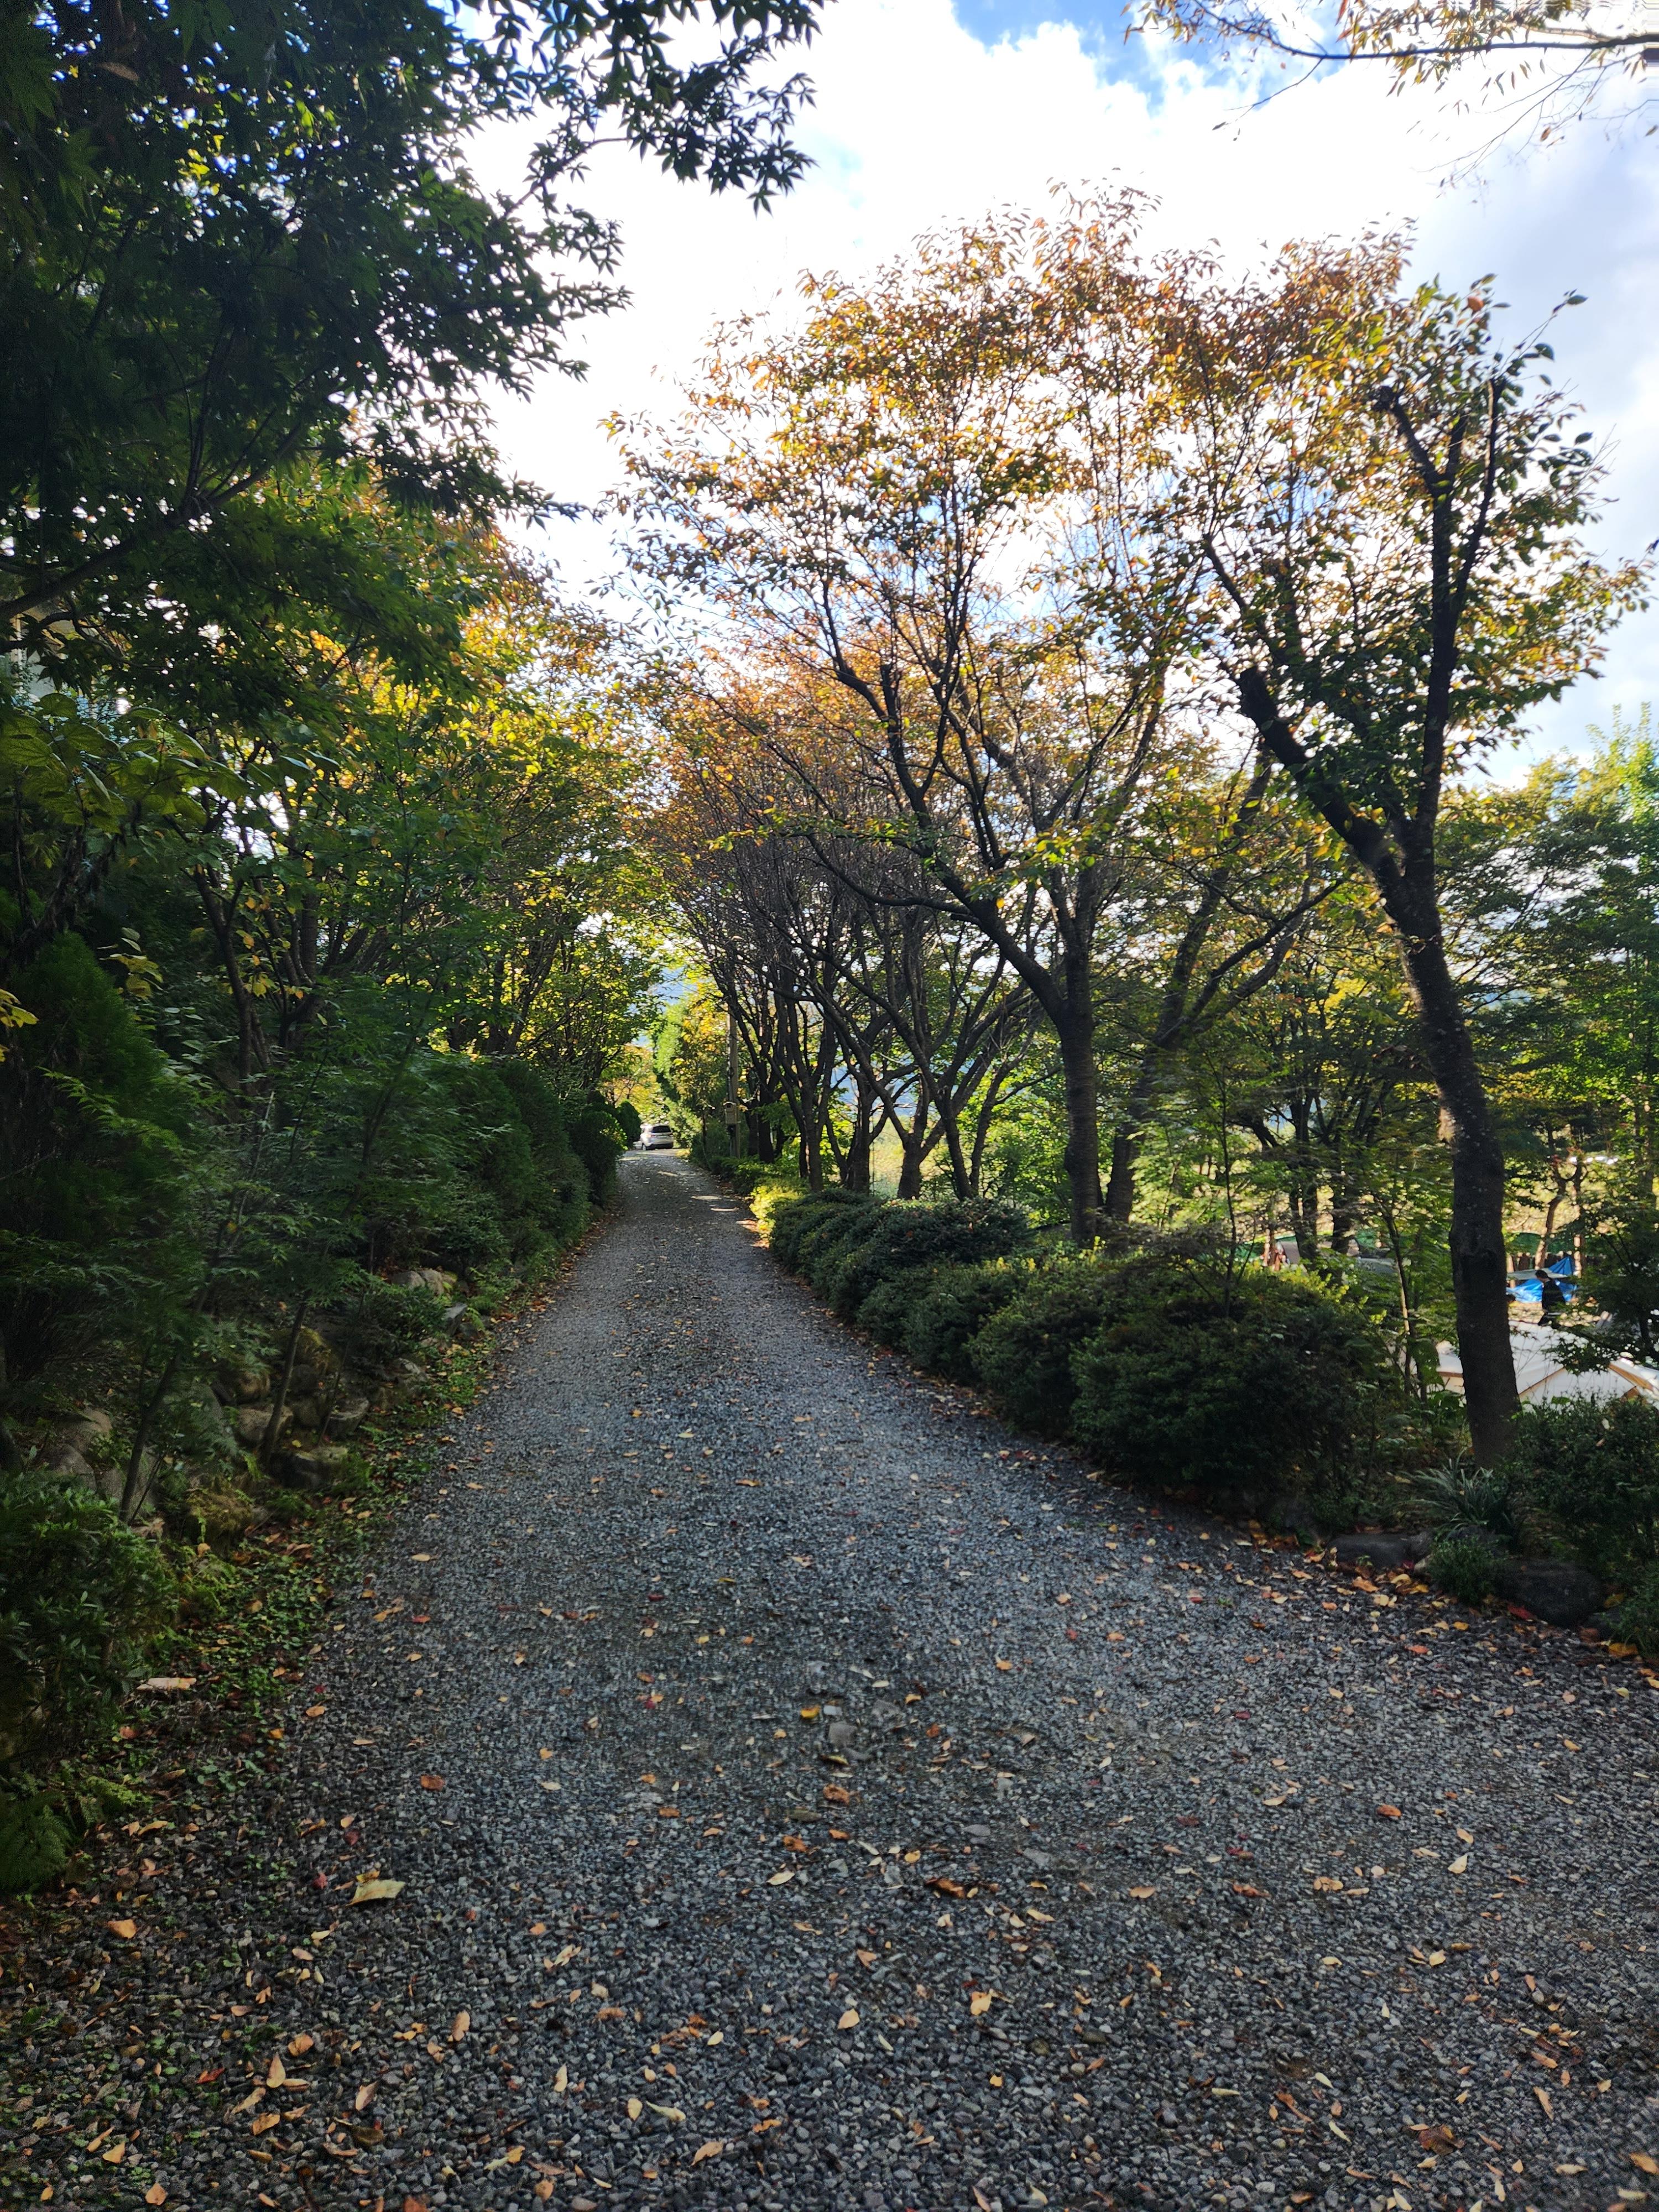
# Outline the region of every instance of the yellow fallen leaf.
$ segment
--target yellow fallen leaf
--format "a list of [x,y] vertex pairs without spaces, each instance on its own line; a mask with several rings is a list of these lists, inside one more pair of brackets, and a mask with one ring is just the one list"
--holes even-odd
[[279,2124],[280,2115],[275,2112],[266,2112],[257,2117],[252,2124],[252,2132],[256,2136],[273,2129]]
[[849,2030],[857,2027],[860,2023],[860,2014],[856,2008],[848,2007],[839,2018],[837,2023],[838,2029]]
[[553,2087],[556,2094],[564,2094],[568,2087],[568,2070],[565,2065],[562,2064],[558,2068],[554,2080]]
[[127,2145],[125,2140],[115,2143],[101,2154],[103,2161],[114,2165],[119,2165],[126,2155]]
[[323,1717],[326,1709],[325,1705],[317,1704],[305,1709],[305,1718],[315,1718]]
[[811,1722],[819,1717],[821,1708],[817,1705],[802,1706],[799,1710],[799,1717],[803,1722]]
[[274,2088],[283,2086],[289,2078],[285,2068],[280,2057],[273,2057],[270,2062],[265,2080],[266,2087]]
[[136,1936],[137,1931],[136,1923],[130,1918],[111,1919],[106,1924],[110,1932],[123,1940],[131,1940]]
[[705,2160],[719,2156],[724,2149],[724,2142],[720,2140],[710,2140],[703,2143],[694,2154],[690,2162],[693,2166]]
[[376,2092],[375,2085],[372,2082],[361,2085],[354,2094],[354,2110],[359,2112],[365,2111],[373,2100]]
[[263,2100],[265,2093],[264,2085],[259,2085],[243,2100],[231,2108],[233,2114],[239,2114],[251,2110]]
[[144,2201],[147,2205],[153,2207],[160,2207],[167,2202],[167,2191],[165,2186],[158,2182],[151,2185],[145,2194]]
[[1652,2176],[1659,2176],[1659,2161],[1648,2154],[1641,2152],[1631,2153],[1631,2162],[1644,2173]]
[[1468,1869],[1469,1862],[1468,1853],[1460,1855],[1449,1863],[1449,1872],[1454,1875],[1462,1875]]
[[1007,1672],[1012,1670],[1012,1662],[1006,1659],[999,1658],[994,1662],[997,1671]]
[[1391,1820],[1398,1820],[1402,1817],[1401,1808],[1386,1802],[1378,1804],[1376,1809],[1380,1816]]
[[308,2033],[301,2033],[292,2038],[287,2046],[288,2054],[297,2057],[302,2057],[314,2047],[314,2040]]
[[429,1791],[441,1791],[446,1786],[446,1777],[434,1773],[423,1773],[419,1778],[421,1788]]
[[1155,1888],[1152,1886],[1136,1886],[1130,1888],[1127,1893],[1130,1898],[1141,1900],[1151,1899],[1155,1894]]
[[458,2043],[467,2034],[471,2023],[469,2012],[462,2008],[455,2014],[449,2031],[449,2037],[452,2043]]
[[660,2117],[674,2124],[683,2124],[685,2118],[684,2112],[676,2106],[652,2102],[648,2107]]
[[360,1882],[349,1901],[354,1906],[378,1901],[390,1901],[400,1895],[405,1886],[402,1881],[376,1878]]
[[1314,1877],[1313,1887],[1316,1891],[1326,1893],[1341,1892],[1344,1885],[1340,1878],[1325,1875]]
[[1549,2092],[1540,2087],[1534,2086],[1534,2093],[1546,2117],[1553,2119],[1553,2106]]
[[643,2102],[636,2096],[630,2096],[627,2100],[626,2109],[629,2118],[635,2120],[641,2118],[643,2111]]
[[976,2017],[982,2016],[990,2011],[993,2001],[992,1994],[979,1990],[970,1996],[970,2015]]
[[768,1877],[768,1886],[777,1887],[787,1884],[794,1879],[796,1870],[793,1869],[783,1869]]

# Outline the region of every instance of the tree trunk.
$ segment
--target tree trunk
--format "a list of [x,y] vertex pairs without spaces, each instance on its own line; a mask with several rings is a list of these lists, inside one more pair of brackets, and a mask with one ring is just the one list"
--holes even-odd
[[848,1190],[867,1194],[871,1184],[872,1095],[861,1081],[857,1085],[855,1108],[846,1159],[842,1168],[842,1182]]
[[1504,1231],[1504,1161],[1457,989],[1445,956],[1437,901],[1432,891],[1401,881],[1385,902],[1401,933],[1403,961],[1440,1107],[1442,1132],[1450,1152],[1452,1200],[1449,1247],[1459,1349],[1472,1448],[1476,1462],[1489,1466],[1502,1459],[1509,1447],[1518,1405],[1507,1298],[1508,1267]]
[[1138,1163],[1144,1133],[1156,1086],[1157,1065],[1163,1048],[1154,1042],[1145,1048],[1131,1091],[1112,1139],[1110,1166],[1103,1202],[1104,1214],[1113,1223],[1126,1224],[1131,1220],[1136,1194]]
[[1057,1031],[1063,1076],[1067,1135],[1064,1155],[1072,1239],[1081,1247],[1094,1243],[1103,1227],[1103,1194],[1101,1187],[1097,1078],[1094,1057],[1094,1020],[1085,988],[1084,1004],[1070,1006]]

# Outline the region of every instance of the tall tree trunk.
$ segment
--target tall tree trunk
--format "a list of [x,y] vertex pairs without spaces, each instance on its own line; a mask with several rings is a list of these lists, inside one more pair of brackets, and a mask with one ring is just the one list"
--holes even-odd
[[872,1094],[861,1079],[856,1080],[854,1112],[846,1158],[842,1167],[842,1180],[844,1187],[854,1192],[867,1193],[871,1183],[872,1117]]
[[1440,1108],[1442,1133],[1449,1148],[1452,1190],[1449,1250],[1459,1347],[1472,1449],[1480,1464],[1495,1464],[1508,1450],[1518,1405],[1507,1298],[1508,1267],[1504,1231],[1504,1159],[1454,977],[1447,963],[1437,899],[1419,884],[1401,880],[1384,902],[1400,931],[1403,962]]
[[1127,1224],[1132,1217],[1136,1194],[1138,1164],[1143,1136],[1156,1086],[1157,1069],[1163,1047],[1154,1041],[1144,1048],[1133,1084],[1112,1139],[1109,1170],[1103,1202],[1104,1213],[1110,1222]]
[[1095,1064],[1093,1009],[1085,978],[1081,994],[1069,993],[1065,1017],[1057,1031],[1063,1079],[1066,1129],[1064,1164],[1068,1197],[1070,1234],[1078,1245],[1090,1245],[1097,1240],[1103,1225],[1103,1194],[1101,1187],[1097,1075]]

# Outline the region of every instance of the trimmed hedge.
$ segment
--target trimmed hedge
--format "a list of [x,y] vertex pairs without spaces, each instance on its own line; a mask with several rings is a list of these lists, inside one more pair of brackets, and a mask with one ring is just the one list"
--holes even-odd
[[1102,1326],[1110,1284],[1109,1267],[1091,1258],[1073,1258],[1036,1271],[1014,1297],[989,1316],[966,1349],[973,1371],[1012,1420],[1041,1434],[1060,1437],[1068,1431],[1077,1388],[1073,1359]]
[[1608,1401],[1564,1399],[1522,1407],[1506,1465],[1528,1506],[1556,1545],[1610,1583],[1627,1589],[1639,1585],[1659,1562],[1659,1407],[1651,1400],[1630,1398]]
[[971,1345],[986,1323],[1015,1299],[1030,1279],[1030,1265],[997,1261],[976,1267],[953,1265],[937,1269],[919,1297],[913,1285],[902,1285],[906,1319],[901,1340],[904,1350],[917,1364],[957,1383],[969,1383],[977,1379],[971,1357]]

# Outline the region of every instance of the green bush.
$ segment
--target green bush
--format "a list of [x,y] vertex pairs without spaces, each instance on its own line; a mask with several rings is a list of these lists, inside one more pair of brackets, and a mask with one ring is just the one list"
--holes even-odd
[[112,1507],[73,1481],[27,1471],[0,1477],[0,1762],[58,1756],[74,1735],[85,1732],[142,1671],[143,1638],[164,1620],[173,1595],[172,1580],[155,1547],[123,1524]]
[[1030,1279],[1029,1267],[993,1261],[981,1266],[945,1266],[934,1272],[919,1295],[907,1284],[899,1285],[906,1318],[899,1343],[918,1366],[954,1382],[969,1383],[976,1378],[970,1354],[971,1342],[989,1318],[1010,1304]]
[[1391,1378],[1381,1336],[1365,1319],[1310,1283],[1255,1269],[1234,1274],[1212,1261],[1155,1256],[1118,1263],[1105,1271],[1101,1326],[1073,1361],[1078,1389],[1072,1424],[1077,1437],[1121,1472],[1253,1501],[1264,1501],[1291,1476],[1316,1484],[1338,1479],[1360,1437],[1369,1433]]
[[902,1276],[878,1285],[860,1309],[857,1317],[858,1327],[878,1343],[896,1350],[903,1346],[908,1316],[915,1301],[915,1285]]
[[43,1887],[60,1873],[69,1859],[73,1839],[67,1826],[42,1795],[32,1792],[20,1796],[0,1796],[0,1895],[27,1894]]
[[1659,1405],[1644,1397],[1603,1401],[1565,1398],[1522,1407],[1507,1465],[1527,1502],[1558,1545],[1610,1583],[1633,1587],[1659,1559]]
[[1473,1534],[1491,1537],[1505,1549],[1512,1548],[1520,1538],[1520,1502],[1514,1477],[1507,1469],[1484,1468],[1466,1459],[1456,1459],[1427,1471],[1417,1480],[1416,1498],[1425,1522],[1437,1538],[1446,1540]]
[[1493,1537],[1477,1529],[1465,1528],[1437,1540],[1425,1562],[1426,1577],[1433,1585],[1463,1604],[1474,1605],[1492,1595],[1502,1556],[1501,1547]]
[[1077,1389],[1073,1357],[1102,1327],[1111,1269],[1096,1260],[1070,1260],[1034,1271],[1009,1301],[990,1315],[968,1346],[967,1358],[975,1376],[995,1396],[1011,1421],[1043,1434],[1064,1435],[1070,1422]]
[[1634,1644],[1645,1656],[1659,1659],[1659,1564],[1648,1568],[1613,1616],[1615,1632],[1620,1640]]
[[818,1192],[807,1192],[777,1206],[773,1213],[769,1239],[771,1249],[784,1266],[795,1271],[800,1267],[800,1244],[808,1233],[847,1207],[870,1209],[876,1203],[866,1196],[835,1187]]
[[871,1225],[842,1243],[834,1272],[814,1270],[814,1281],[844,1319],[854,1317],[879,1284],[946,1265],[972,1264],[1009,1256],[1030,1243],[1030,1228],[1024,1212],[1002,1201],[971,1198],[962,1201],[895,1202],[878,1206]]

